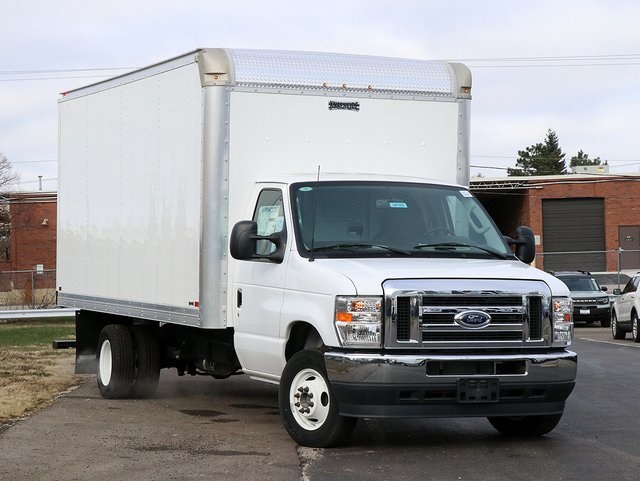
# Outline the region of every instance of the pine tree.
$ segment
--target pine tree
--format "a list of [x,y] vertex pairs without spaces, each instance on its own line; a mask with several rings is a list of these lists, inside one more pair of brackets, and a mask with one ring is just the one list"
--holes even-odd
[[[580,166],[599,165],[603,164],[599,156],[593,159],[589,159],[588,153],[587,155],[580,149],[577,154],[570,159],[570,167]],[[606,160],[605,163],[606,166]]]
[[558,175],[567,174],[566,166],[564,159],[565,155],[560,148],[557,134],[550,128],[547,132],[544,143],[538,143],[530,146],[523,150],[518,151],[518,157],[515,168],[508,168],[506,173],[510,176]]

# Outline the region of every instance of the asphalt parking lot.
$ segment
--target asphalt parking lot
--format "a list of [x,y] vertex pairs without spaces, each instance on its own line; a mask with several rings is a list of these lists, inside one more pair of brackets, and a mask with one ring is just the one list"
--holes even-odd
[[590,325],[578,324],[575,328],[575,338],[586,340],[592,342],[606,343],[630,347],[636,347],[640,348],[640,343],[634,343],[629,332],[626,334],[626,338],[622,340],[614,340],[612,336],[611,330],[609,327],[605,328],[599,327],[598,322]]
[[277,408],[277,386],[255,382],[242,375],[229,380],[217,381],[209,377],[178,377],[175,372],[164,370],[156,397],[146,400],[109,400],[101,398],[94,377],[88,376],[86,382],[74,390],[62,396],[50,407],[0,432],[0,480],[109,480],[116,479],[149,480],[217,479],[264,480],[301,480],[300,463],[297,447],[282,427]]
[[513,441],[497,434],[484,419],[372,420],[360,421],[349,446],[325,450],[300,448],[287,436],[277,411],[277,386],[252,381],[244,375],[218,381],[208,377],[178,377],[174,371],[163,371],[157,396],[146,400],[110,400],[100,397],[94,377],[89,375],[85,383],[57,399],[53,405],[8,428],[0,429],[0,480],[108,480],[119,479],[146,480],[299,480],[303,481],[417,479],[468,481],[545,480],[600,481],[604,479],[639,479],[640,459],[633,446],[640,442],[640,422],[632,412],[638,389],[629,379],[637,374],[640,344],[628,339],[614,341],[608,328],[576,327],[574,346],[580,357],[578,382],[561,423],[550,435],[530,440]]

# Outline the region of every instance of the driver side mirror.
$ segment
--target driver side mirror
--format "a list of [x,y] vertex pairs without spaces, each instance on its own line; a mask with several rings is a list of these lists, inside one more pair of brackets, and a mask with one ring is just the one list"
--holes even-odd
[[[257,235],[257,223],[254,221],[240,221],[234,225],[230,238],[230,252],[232,257],[239,260],[254,260],[265,259],[275,263],[282,263],[284,259],[285,246],[286,242],[286,231],[284,230],[268,235]],[[273,252],[266,254],[258,254],[257,241],[267,241],[273,244],[276,248]]]
[[507,243],[515,246],[515,255],[523,262],[527,264],[532,263],[535,258],[535,237],[531,228],[524,226],[520,226],[516,228],[516,237],[515,239],[505,236]]

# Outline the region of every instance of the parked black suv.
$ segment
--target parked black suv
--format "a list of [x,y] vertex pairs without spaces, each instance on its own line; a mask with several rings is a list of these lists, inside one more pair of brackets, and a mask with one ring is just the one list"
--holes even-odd
[[601,327],[609,327],[611,322],[611,302],[609,297],[606,293],[607,289],[605,286],[601,288],[596,280],[589,272],[581,271],[552,272],[552,274],[564,282],[570,290],[571,297],[573,301],[574,314],[573,318],[574,322],[585,322],[589,324],[596,322],[600,322]]

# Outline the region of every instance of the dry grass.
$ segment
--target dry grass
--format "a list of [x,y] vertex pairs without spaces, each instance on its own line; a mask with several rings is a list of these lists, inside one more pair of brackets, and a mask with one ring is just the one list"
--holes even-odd
[[23,417],[37,409],[50,403],[60,393],[80,383],[83,377],[74,374],[75,350],[71,349],[63,350],[54,350],[51,346],[35,345],[17,347],[13,346],[5,347],[0,347],[0,423]]

